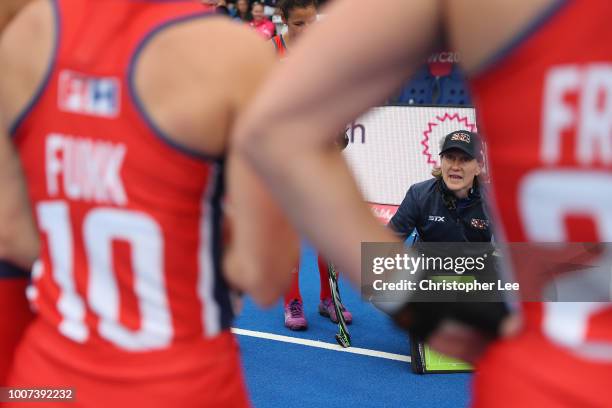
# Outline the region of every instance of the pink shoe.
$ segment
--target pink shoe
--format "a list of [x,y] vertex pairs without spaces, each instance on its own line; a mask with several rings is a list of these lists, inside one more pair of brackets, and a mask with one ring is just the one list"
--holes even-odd
[[297,299],[293,299],[289,304],[285,306],[284,313],[284,322],[285,326],[291,330],[297,331],[300,330],[305,330],[307,327],[307,321],[304,314],[303,307],[303,303]]
[[[322,300],[318,306],[319,314],[323,316],[328,317],[335,323],[338,323],[338,321],[336,313],[332,299],[330,297]],[[342,305],[340,305],[345,321],[348,325],[352,323],[352,314]]]

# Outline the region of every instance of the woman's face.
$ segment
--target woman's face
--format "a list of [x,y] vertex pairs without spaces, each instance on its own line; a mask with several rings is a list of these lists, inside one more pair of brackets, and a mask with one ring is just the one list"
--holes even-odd
[[252,10],[253,20],[256,21],[260,21],[264,19],[265,18],[263,5],[259,4],[255,4],[257,5],[254,5]]
[[248,13],[249,8],[249,4],[247,0],[238,0],[236,4],[236,6],[238,10],[241,14],[245,14]]
[[288,27],[288,34],[293,38],[299,37],[302,33],[306,31],[308,27],[316,21],[317,15],[317,10],[313,5],[303,8],[295,8],[289,11],[289,15],[287,19],[286,23]]
[[479,175],[482,169],[481,165],[476,159],[457,149],[451,149],[443,154],[441,158],[441,167],[443,180],[448,188],[459,198],[463,198],[467,197],[469,191],[473,186],[475,177]]

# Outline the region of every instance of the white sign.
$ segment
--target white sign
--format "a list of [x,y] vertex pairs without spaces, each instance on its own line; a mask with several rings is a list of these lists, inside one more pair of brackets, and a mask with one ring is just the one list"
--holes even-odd
[[347,133],[351,142],[343,153],[356,178],[363,195],[367,202],[390,205],[399,205],[412,184],[431,178],[431,171],[439,162],[440,140],[450,132],[458,130],[476,131],[474,108],[423,107],[405,106],[387,106],[375,108],[348,126]]

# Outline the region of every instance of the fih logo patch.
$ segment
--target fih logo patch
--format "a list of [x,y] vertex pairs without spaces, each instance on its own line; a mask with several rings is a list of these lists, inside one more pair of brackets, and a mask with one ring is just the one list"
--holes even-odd
[[117,77],[97,77],[83,74],[68,70],[64,70],[59,73],[58,96],[58,108],[62,111],[94,116],[113,118],[118,116],[120,109],[120,83]]

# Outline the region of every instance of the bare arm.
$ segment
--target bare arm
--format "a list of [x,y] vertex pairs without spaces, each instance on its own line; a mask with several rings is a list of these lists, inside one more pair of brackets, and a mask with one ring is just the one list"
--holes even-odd
[[[360,272],[360,243],[370,241],[395,241],[393,235],[378,223],[364,204],[350,173],[339,153],[326,148],[336,131],[371,106],[383,100],[422,62],[435,42],[439,20],[438,1],[381,0],[376,3],[377,17],[372,20],[372,3],[368,0],[338,0],[332,7],[323,22],[312,28],[286,61],[275,70],[237,126],[236,133],[242,154],[250,160],[269,185],[294,223],[327,257],[331,259],[357,283]],[[355,27],[364,29],[356,32]]]
[[[152,103],[148,109],[161,119],[171,110],[176,116],[175,106],[180,106],[180,116],[189,118],[190,127],[177,129],[176,123],[165,123],[166,128],[181,143],[204,153],[225,156],[225,177],[226,199],[224,203],[224,273],[231,286],[248,294],[260,305],[270,305],[280,297],[288,284],[291,271],[298,259],[298,239],[296,233],[260,178],[243,156],[236,154],[236,146],[229,137],[235,118],[251,100],[262,80],[277,59],[270,45],[249,28],[220,17],[178,26],[159,37],[157,49],[154,44],[147,58],[146,50],[141,59],[140,78],[143,82],[142,91],[146,101],[156,100],[148,92],[159,87],[161,81],[170,78],[163,101],[175,100],[171,105],[164,104],[161,109]],[[175,53],[174,59],[167,59],[168,49]],[[149,75],[151,69],[155,69],[161,78]],[[183,64],[176,64],[173,60],[184,60]],[[155,83],[147,88],[144,83]]]
[[[227,190],[228,202],[226,208],[231,236],[224,260],[226,276],[232,285],[241,289],[248,293],[261,305],[270,305],[281,296],[289,282],[290,272],[297,262],[299,254],[299,240],[294,230],[267,188],[243,155],[237,154],[236,146],[230,139],[226,165],[227,173]],[[234,72],[229,75],[233,82],[234,98],[231,103],[236,114],[240,114],[270,69],[276,58],[268,43],[264,42],[254,34],[247,32],[244,38],[235,38],[235,44],[241,44],[236,51],[240,58],[230,63]]]
[[29,269],[38,254],[38,237],[32,216],[29,202],[19,161],[8,136],[4,131],[0,131],[0,184],[2,191],[0,195],[0,259],[7,260],[25,269]]
[[[2,33],[0,44],[0,65],[3,75],[0,87],[0,239],[0,259],[13,263],[23,268],[29,269],[38,255],[39,247],[38,236],[32,215],[24,179],[18,156],[6,131],[8,125],[14,118],[15,105],[20,104],[22,99],[28,99],[23,95],[16,93],[10,85],[19,84],[15,79],[15,72],[19,70],[23,71],[19,58],[15,58],[15,43],[19,43],[21,51],[24,47],[18,40],[31,40],[29,36],[23,37],[23,31],[17,30],[5,29],[10,21],[17,20],[16,16],[31,0],[8,0],[1,3],[0,10],[0,29]],[[32,81],[34,86],[39,81]],[[19,16],[25,16],[26,11]],[[34,50],[30,47],[30,53]]]
[[224,230],[226,237],[224,241],[224,274],[232,286],[249,294],[260,304],[270,304],[278,298],[288,283],[291,271],[297,259],[298,241],[295,233],[251,166],[242,156],[238,156],[229,135],[236,116],[251,99],[262,80],[276,60],[270,45],[249,28],[218,16],[177,25],[164,31],[154,38],[140,56],[136,73],[136,86],[147,110],[167,134],[180,144],[209,155],[225,158],[225,178],[226,190]]

